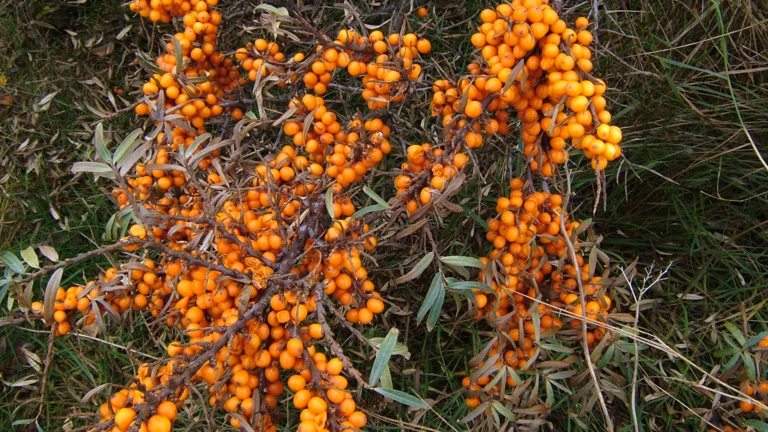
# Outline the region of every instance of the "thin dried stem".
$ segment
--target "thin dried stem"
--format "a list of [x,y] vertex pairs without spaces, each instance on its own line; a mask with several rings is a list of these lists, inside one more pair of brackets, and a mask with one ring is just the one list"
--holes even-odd
[[567,187],[560,217],[560,228],[564,238],[569,255],[576,272],[576,278],[579,289],[579,298],[581,306],[581,314],[582,346],[586,363],[592,380],[594,385],[604,418],[607,431],[613,431],[614,427],[612,419],[600,387],[599,381],[590,355],[589,344],[587,340],[587,334],[588,330],[586,316],[586,302],[581,270],[578,264],[575,248],[572,241],[568,236],[565,224],[565,217],[570,199],[571,195],[571,176],[568,167],[568,161],[563,166],[566,172],[566,181]]

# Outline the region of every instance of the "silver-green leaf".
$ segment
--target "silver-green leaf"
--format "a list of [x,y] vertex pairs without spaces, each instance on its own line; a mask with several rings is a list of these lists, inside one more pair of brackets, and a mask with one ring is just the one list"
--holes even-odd
[[60,286],[63,273],[63,268],[59,268],[53,273],[48,282],[44,294],[44,317],[47,322],[52,322],[57,291]]
[[135,148],[143,142],[138,140],[139,136],[142,134],[143,130],[139,128],[137,128],[130,133],[121,143],[115,151],[113,156],[113,160],[115,164],[119,167],[122,163],[124,158],[134,151]]
[[430,407],[424,401],[414,396],[404,392],[392,389],[378,387],[373,389],[373,390],[382,395],[386,397],[395,401],[413,408],[427,409]]
[[12,271],[16,273],[21,274],[25,273],[25,268],[21,261],[13,254],[10,252],[4,252],[0,257],[0,258]]
[[417,263],[409,272],[399,278],[395,279],[395,284],[402,284],[417,278],[424,272],[434,259],[434,252],[430,252],[417,262]]
[[57,251],[52,247],[51,246],[43,245],[44,246],[39,246],[39,249],[41,253],[42,254],[50,260],[54,262],[58,262],[59,258]]
[[20,252],[20,254],[24,261],[30,266],[36,269],[40,269],[39,260],[36,253],[32,247],[28,247]]
[[417,314],[417,323],[420,323],[422,320],[432,308],[439,296],[444,296],[444,290],[442,276],[440,273],[436,273],[430,285],[430,287]]
[[368,206],[364,207],[356,211],[351,217],[353,219],[357,219],[361,217],[366,214],[379,211],[388,209],[380,204],[375,204]]
[[494,293],[492,288],[486,284],[474,281],[462,281],[449,284],[447,288],[451,290],[462,291],[477,289],[488,292]]
[[335,219],[333,207],[333,189],[329,188],[326,193],[325,196],[325,203],[328,213],[331,218],[331,219]]
[[484,266],[480,260],[476,258],[463,256],[447,256],[445,257],[440,257],[440,260],[444,263],[448,265],[465,267],[484,268]]
[[107,150],[104,137],[103,123],[98,123],[95,129],[93,143],[96,148],[103,159],[108,163],[112,163],[112,157],[109,151]]
[[88,173],[102,174],[112,172],[112,168],[108,165],[103,163],[95,162],[76,162],[71,169],[73,173],[87,172]]
[[385,366],[387,366],[394,350],[399,332],[397,328],[391,328],[381,344],[374,360],[369,380],[370,385],[375,386],[378,382],[384,370]]
[[390,208],[389,204],[380,196],[377,194],[367,186],[364,186],[363,189],[364,193],[370,197],[372,199],[385,208],[388,209]]
[[445,297],[445,292],[441,282],[441,290],[440,288],[441,295],[438,295],[435,301],[430,310],[430,312],[427,318],[427,330],[430,331],[434,328],[439,318],[441,312]]

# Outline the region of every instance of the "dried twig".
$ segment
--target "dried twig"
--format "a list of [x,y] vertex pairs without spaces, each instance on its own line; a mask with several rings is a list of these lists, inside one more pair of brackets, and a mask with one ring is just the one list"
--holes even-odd
[[586,300],[582,277],[581,269],[578,263],[574,245],[571,239],[567,234],[567,230],[565,224],[565,217],[570,199],[571,195],[571,176],[568,167],[568,161],[565,162],[564,167],[566,174],[566,181],[567,187],[560,217],[560,228],[563,234],[567,249],[576,272],[576,279],[579,289],[579,296],[581,307],[581,315],[582,345],[587,366],[594,385],[608,431],[614,431],[614,426],[607,405],[603,396],[594,366],[591,360],[589,345],[587,339]]

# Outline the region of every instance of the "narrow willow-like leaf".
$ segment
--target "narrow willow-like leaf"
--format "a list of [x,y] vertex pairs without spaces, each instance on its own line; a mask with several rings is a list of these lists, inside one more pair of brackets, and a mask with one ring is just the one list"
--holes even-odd
[[357,219],[361,217],[366,214],[388,209],[380,204],[376,204],[368,206],[364,207],[356,211],[351,217],[353,219]]
[[445,297],[445,291],[441,282],[440,284],[440,292],[430,310],[430,312],[427,318],[427,328],[430,332],[435,326],[439,318],[441,312]]
[[93,141],[94,145],[100,154],[103,159],[108,163],[112,163],[112,157],[109,151],[107,150],[104,137],[103,127],[103,123],[98,123],[95,130]]
[[417,314],[417,323],[420,323],[431,309],[439,295],[444,295],[442,275],[440,273],[436,273],[430,285],[430,287]]
[[63,268],[58,268],[52,275],[48,281],[44,294],[44,319],[48,322],[52,322],[53,318],[57,291],[60,286],[63,273]]
[[335,217],[333,207],[333,189],[329,188],[326,193],[325,196],[325,202],[326,208],[331,219],[335,219]]
[[752,337],[747,340],[744,345],[744,348],[751,348],[757,345],[760,341],[761,340],[768,336],[768,331],[764,331],[760,333],[759,334]]
[[493,400],[491,403],[491,407],[497,412],[503,416],[511,421],[516,421],[516,416],[509,409],[504,406],[498,401]]
[[397,328],[392,328],[384,339],[380,346],[373,363],[369,380],[370,386],[375,386],[378,382],[384,370],[384,367],[387,366],[392,355],[395,345],[396,345],[399,332]]
[[474,281],[460,281],[448,285],[448,289],[452,290],[461,291],[476,289],[492,293],[494,293],[492,288],[486,284]]
[[25,273],[25,268],[21,261],[13,254],[10,252],[4,252],[0,257],[0,258],[13,272],[21,274]]
[[379,204],[385,208],[388,209],[390,208],[389,204],[380,196],[377,194],[367,186],[363,186],[363,192]]
[[144,130],[137,128],[132,131],[121,143],[115,151],[113,156],[113,160],[115,164],[119,167],[123,162],[123,158],[133,152],[137,146],[143,142],[138,139]]
[[447,256],[445,257],[440,257],[440,260],[444,263],[448,265],[479,268],[484,268],[484,266],[480,260],[476,258],[464,256]]
[[179,41],[175,37],[171,37],[174,47],[174,52],[176,59],[175,71],[174,71],[176,75],[181,75],[183,71],[183,51]]
[[74,173],[84,172],[91,173],[107,173],[112,172],[112,168],[108,165],[103,163],[95,162],[75,162],[71,170]]
[[758,431],[763,432],[768,432],[768,423],[755,419],[749,419],[745,421],[745,425],[753,428]]
[[743,334],[740,329],[730,322],[726,322],[724,325],[729,332],[735,337],[738,342],[740,346],[744,346],[746,344],[746,340]]
[[382,395],[395,401],[408,406],[415,408],[428,409],[429,407],[424,401],[416,397],[404,392],[392,389],[378,387],[373,389],[373,390]]
[[189,147],[188,149],[184,149],[183,154],[183,158],[187,159],[195,153],[202,143],[211,138],[211,133],[206,133],[197,137]]
[[417,263],[409,272],[399,278],[395,279],[395,284],[402,284],[417,278],[422,274],[431,263],[434,258],[434,252],[430,252],[420,259]]

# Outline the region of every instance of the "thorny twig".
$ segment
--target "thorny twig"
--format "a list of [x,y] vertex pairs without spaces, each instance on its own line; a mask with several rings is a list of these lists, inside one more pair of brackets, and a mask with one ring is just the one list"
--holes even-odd
[[[171,378],[158,392],[148,391],[144,392],[146,400],[143,404],[134,406],[138,413],[149,412],[151,407],[172,396],[186,383],[209,361],[223,348],[236,333],[242,330],[250,319],[260,316],[268,308],[271,298],[282,291],[289,288],[293,285],[289,282],[287,283],[273,284],[266,290],[259,301],[255,304],[233,324],[229,326],[225,333],[217,340],[209,345],[207,349],[195,355],[195,359],[184,366],[184,372]],[[92,430],[96,432],[106,430],[114,425],[113,419],[95,426],[94,430],[87,426],[76,430],[78,431]]]
[[125,247],[142,243],[144,240],[136,238],[130,238],[116,243],[98,248],[97,249],[82,253],[72,258],[66,259],[52,265],[44,267],[22,279],[22,281],[29,281],[45,275],[63,267],[71,265],[93,257],[101,255],[121,249]]
[[[331,350],[343,363],[346,370],[359,384],[366,388],[371,388],[359,371],[354,366],[347,356],[344,354],[343,350],[336,340],[334,335],[330,327],[327,322],[325,315],[325,307],[323,299],[326,298],[323,289],[323,284],[318,284],[315,286],[316,300],[317,298],[316,314],[319,322],[323,328],[324,340],[328,343]],[[347,322],[342,318],[338,320],[343,323]],[[329,308],[334,312],[336,312],[334,308]],[[363,340],[368,340],[363,337]]]

